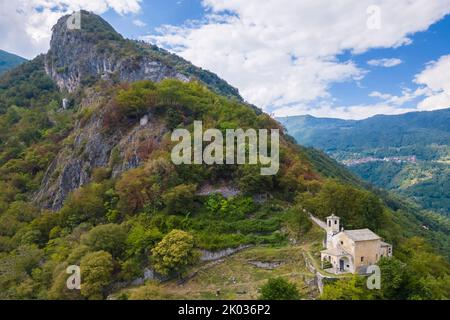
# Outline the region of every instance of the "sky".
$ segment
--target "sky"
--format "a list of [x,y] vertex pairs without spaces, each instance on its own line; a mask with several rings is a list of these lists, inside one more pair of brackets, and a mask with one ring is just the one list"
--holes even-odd
[[62,15],[81,9],[95,12],[104,18],[126,37],[151,42],[182,56],[196,65],[214,72],[238,89],[247,101],[276,116],[284,116],[308,114],[320,117],[333,117],[347,119],[362,119],[378,114],[398,114],[413,111],[426,111],[450,107],[450,0],[264,0],[20,0],[16,1],[0,0],[0,49],[29,58],[48,50],[52,27]]

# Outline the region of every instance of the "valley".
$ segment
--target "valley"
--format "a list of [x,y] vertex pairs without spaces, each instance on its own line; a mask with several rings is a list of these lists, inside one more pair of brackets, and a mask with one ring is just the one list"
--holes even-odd
[[396,116],[377,116],[361,121],[320,118],[316,118],[309,116],[292,117],[279,119],[298,143],[320,149],[339,162],[345,165],[361,178],[377,187],[397,192],[415,201],[424,208],[432,210],[449,217],[450,211],[450,168],[448,159],[450,155],[450,109],[444,109],[430,112],[413,112]]

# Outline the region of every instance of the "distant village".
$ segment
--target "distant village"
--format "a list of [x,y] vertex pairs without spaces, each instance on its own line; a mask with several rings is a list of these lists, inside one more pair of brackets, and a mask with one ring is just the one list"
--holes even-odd
[[342,161],[342,165],[343,164],[347,166],[353,166],[367,163],[376,162],[384,162],[405,163],[416,163],[417,159],[415,155],[411,155],[413,156],[408,156],[386,157],[382,158],[370,157],[366,157],[358,159],[351,159]]

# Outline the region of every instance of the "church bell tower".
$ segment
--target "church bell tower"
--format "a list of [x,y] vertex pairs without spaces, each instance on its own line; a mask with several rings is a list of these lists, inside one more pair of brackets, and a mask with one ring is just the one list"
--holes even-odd
[[332,215],[327,217],[326,224],[326,229],[327,233],[326,244],[327,248],[330,248],[331,241],[332,237],[340,231],[340,219],[339,217],[332,214]]

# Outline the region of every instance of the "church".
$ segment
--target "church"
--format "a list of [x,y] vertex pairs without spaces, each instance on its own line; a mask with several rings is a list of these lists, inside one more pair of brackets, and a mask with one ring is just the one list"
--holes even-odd
[[379,261],[381,257],[388,257],[392,256],[392,245],[385,242],[376,234],[368,229],[348,230],[340,229],[340,217],[333,215],[327,217],[326,226],[326,236],[325,243],[326,249],[321,252],[322,268],[331,273],[337,274],[344,273],[356,273],[365,274],[368,266],[375,264]]

